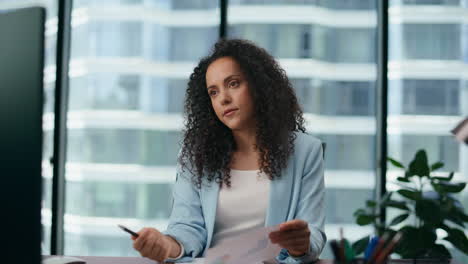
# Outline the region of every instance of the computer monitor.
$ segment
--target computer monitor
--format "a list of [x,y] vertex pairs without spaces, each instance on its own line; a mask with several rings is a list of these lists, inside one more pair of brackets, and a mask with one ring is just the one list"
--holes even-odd
[[33,264],[41,264],[41,203],[42,181],[41,172],[42,150],[43,81],[44,55],[44,31],[45,9],[39,7],[0,11],[0,158],[1,188],[0,192],[2,219],[1,231],[2,247],[0,258],[0,263]]

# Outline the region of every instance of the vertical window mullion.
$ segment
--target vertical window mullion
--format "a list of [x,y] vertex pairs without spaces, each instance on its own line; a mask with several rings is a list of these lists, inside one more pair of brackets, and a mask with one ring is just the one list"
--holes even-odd
[[[386,181],[387,163],[386,159],[387,155],[387,121],[388,111],[387,107],[388,99],[388,2],[385,0],[380,0],[377,7],[378,11],[377,15],[378,24],[377,55],[377,80],[376,105],[376,155],[377,159],[376,174],[376,194],[377,200],[380,200],[386,192]],[[381,217],[380,219],[380,223],[385,223],[386,217],[386,213],[385,208],[379,208]]]
[[52,190],[52,201],[51,248],[51,255],[63,255],[64,251],[64,235],[63,230],[65,207],[65,174],[66,152],[66,126],[68,106],[68,77],[70,46],[71,14],[72,4],[72,0],[58,1],[58,20],[56,60],[56,87],[55,91],[54,122],[54,134],[53,155],[51,162],[53,167]]
[[227,14],[228,4],[228,0],[220,0],[220,19],[219,34],[219,38],[226,38],[228,33],[227,30],[228,25],[227,20]]

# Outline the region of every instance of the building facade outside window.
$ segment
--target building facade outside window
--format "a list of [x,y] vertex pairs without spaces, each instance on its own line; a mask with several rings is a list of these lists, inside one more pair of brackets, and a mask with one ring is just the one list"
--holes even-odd
[[[135,230],[148,225],[165,230],[170,211],[172,187],[183,125],[183,99],[188,77],[197,62],[217,40],[220,21],[218,1],[206,0],[73,0],[66,178],[67,186],[65,225],[65,255],[137,256],[128,235],[117,229],[116,224],[124,224]],[[228,2],[228,38],[246,38],[265,48],[278,59],[290,78],[304,111],[308,130],[326,143],[325,171],[327,215],[326,232],[330,240],[338,237],[339,227],[343,227],[347,238],[354,240],[372,232],[372,228],[356,226],[352,213],[374,195],[375,179],[375,121],[377,13],[376,0],[363,0],[233,0]],[[391,0],[389,10],[389,104],[388,128],[389,156],[407,163],[417,149],[426,148],[431,162],[441,159],[445,164],[445,172],[454,170],[456,179],[467,181],[468,177],[468,150],[454,141],[449,132],[462,117],[468,115],[468,3],[464,0]],[[52,152],[54,83],[53,68],[56,45],[56,33],[53,29],[57,1],[44,1],[50,11],[46,28],[46,101],[44,158],[50,157]],[[50,187],[44,189],[44,224],[46,249],[50,242]],[[51,186],[51,167],[44,161],[45,186]],[[395,179],[399,172],[389,165],[388,180]],[[0,0],[0,9],[12,7],[12,0]],[[465,191],[459,199],[468,208],[468,198]],[[321,258],[332,258],[327,245]],[[457,259],[466,261],[466,257],[454,252]],[[390,191],[396,187],[389,183],[387,187]]]

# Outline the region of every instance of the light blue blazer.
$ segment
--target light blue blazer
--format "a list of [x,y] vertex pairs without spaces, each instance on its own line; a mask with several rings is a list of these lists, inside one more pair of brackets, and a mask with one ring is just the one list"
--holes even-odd
[[[287,167],[281,171],[281,177],[270,182],[269,204],[266,215],[265,226],[273,226],[294,219],[301,219],[309,222],[310,236],[310,248],[307,260],[313,260],[317,259],[323,248],[326,241],[324,230],[325,215],[324,210],[324,171],[323,152],[320,140],[308,134],[300,132],[295,132],[296,136],[295,143],[295,150],[288,160]],[[186,170],[182,171],[179,164],[177,168],[177,177],[173,192],[173,206],[167,230],[162,233],[172,236],[184,246],[184,256],[175,262],[188,262],[197,257],[203,257],[210,245],[212,239],[219,191],[219,185],[213,182],[205,181],[199,190],[191,181],[191,174]]]

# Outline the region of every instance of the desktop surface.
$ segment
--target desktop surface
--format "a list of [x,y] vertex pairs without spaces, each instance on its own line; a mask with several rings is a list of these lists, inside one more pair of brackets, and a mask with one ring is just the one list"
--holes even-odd
[[[146,258],[140,257],[115,257],[93,256],[76,256],[86,261],[86,264],[155,264],[159,262],[157,262]],[[446,263],[455,264],[461,264],[454,261],[453,260],[448,262],[443,260],[439,261],[437,259],[431,260],[418,260],[415,262],[411,259],[390,259],[386,264],[410,264],[415,263],[420,264],[448,264]],[[317,262],[313,264],[334,264],[334,261],[329,259],[322,259]],[[195,259],[195,262],[189,262],[192,264],[204,264],[203,258]],[[182,262],[178,264],[183,264]]]

